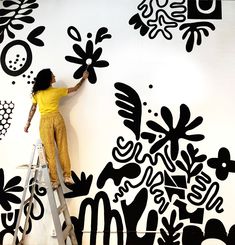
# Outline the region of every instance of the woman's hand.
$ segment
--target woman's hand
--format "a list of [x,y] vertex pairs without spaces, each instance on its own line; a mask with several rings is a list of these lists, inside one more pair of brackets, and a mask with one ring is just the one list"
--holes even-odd
[[83,79],[86,80],[88,78],[89,74],[89,72],[87,70],[83,72]]
[[30,122],[27,122],[24,128],[24,132],[28,133],[28,130],[30,126]]

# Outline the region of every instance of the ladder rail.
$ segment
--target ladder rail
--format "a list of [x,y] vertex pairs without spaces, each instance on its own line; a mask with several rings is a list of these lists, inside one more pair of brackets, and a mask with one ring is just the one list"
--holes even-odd
[[18,216],[15,230],[14,235],[13,241],[12,245],[15,245],[16,243],[18,232],[20,225],[21,218],[23,209],[25,204],[25,200],[27,192],[29,185],[28,185],[31,174],[31,169],[33,162],[36,149],[36,145],[33,145],[33,147],[30,158],[30,162],[27,173],[25,181],[24,189],[21,201],[20,208]]
[[[17,234],[20,227],[20,222],[24,206],[27,202],[27,212],[24,227],[22,234],[22,238],[18,244],[23,244],[27,232],[30,215],[32,209],[36,185],[40,183],[42,174],[47,187],[47,194],[50,208],[55,229],[56,233],[57,240],[59,245],[65,245],[67,237],[70,237],[71,243],[73,245],[78,245],[78,244],[69,212],[68,208],[60,181],[59,180],[58,188],[54,189],[52,187],[50,179],[49,171],[45,154],[45,151],[42,143],[40,141],[35,145],[34,145],[33,150],[28,168],[23,195],[20,207],[20,211],[18,216],[12,245],[16,245],[17,240],[18,238]],[[38,154],[37,163],[34,174],[34,181],[32,185],[31,193],[30,197],[25,200],[27,191],[29,186],[29,181],[31,174],[33,161],[34,161],[36,150]],[[63,213],[66,226],[63,231],[59,215]],[[58,208],[55,198],[55,192],[57,193],[58,199],[60,205]]]

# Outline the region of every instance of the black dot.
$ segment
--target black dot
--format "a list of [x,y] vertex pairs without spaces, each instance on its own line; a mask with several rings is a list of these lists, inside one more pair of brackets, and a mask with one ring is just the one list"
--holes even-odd
[[92,37],[92,34],[91,33],[87,33],[87,37],[90,38]]
[[27,78],[30,78],[30,75],[28,75]]
[[31,84],[34,84],[36,82],[32,81],[31,80]]
[[27,84],[30,84],[30,81],[27,81]]
[[151,113],[153,111],[149,109],[148,112],[149,113]]
[[20,67],[24,66],[22,65],[24,64],[20,64]]
[[25,58],[22,58],[22,61],[25,61]]
[[13,86],[15,83],[15,81],[12,81]]
[[152,89],[153,87],[152,83],[151,85],[150,83],[149,88]]
[[18,55],[17,53],[16,57],[20,57],[19,53]]
[[159,138],[162,138],[162,135],[159,135]]
[[143,102],[143,105],[146,106],[147,104],[147,102]]
[[33,71],[30,71],[31,74],[33,74]]
[[23,75],[24,79],[26,76],[24,73]]
[[155,115],[157,118],[158,114],[159,113],[154,113],[154,117]]
[[13,70],[16,70],[18,68],[14,67]]
[[11,64],[12,62],[10,59],[9,63]]

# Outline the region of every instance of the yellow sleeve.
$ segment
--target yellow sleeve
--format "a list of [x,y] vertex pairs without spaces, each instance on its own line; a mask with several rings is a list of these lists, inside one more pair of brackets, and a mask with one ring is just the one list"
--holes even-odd
[[36,96],[34,94],[32,97],[32,102],[33,104],[37,104]]

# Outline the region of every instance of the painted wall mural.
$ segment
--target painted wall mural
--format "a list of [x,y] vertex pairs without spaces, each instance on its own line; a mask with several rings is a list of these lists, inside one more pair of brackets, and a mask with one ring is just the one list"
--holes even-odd
[[177,0],[173,1],[167,0],[163,1],[159,0],[143,0],[137,7],[139,12],[132,16],[129,21],[129,24],[134,26],[134,29],[140,29],[139,31],[141,36],[149,35],[147,36],[151,39],[155,38],[160,34],[168,40],[172,39],[174,34],[173,33],[174,29],[178,29],[183,32],[182,39],[186,41],[186,48],[187,52],[191,52],[194,48],[195,44],[199,46],[201,45],[204,37],[208,37],[211,31],[215,30],[214,24],[208,21],[197,21],[201,19],[209,20],[218,19],[222,19],[222,7],[221,0],[210,0],[206,1],[202,0],[197,0],[193,1],[189,0]]
[[[224,183],[235,173],[235,159],[230,148],[222,144],[218,149],[214,149],[216,154],[207,153],[200,145],[205,141],[206,133],[201,131],[205,119],[201,114],[193,111],[189,104],[183,102],[178,106],[163,105],[159,108],[150,106],[151,102],[136,87],[125,82],[112,82],[112,101],[106,101],[113,105],[123,130],[113,142],[112,151],[107,153],[109,160],[103,164],[99,172],[94,173],[81,169],[80,176],[75,170],[71,171],[74,185],[68,186],[64,194],[68,201],[79,201],[71,217],[78,243],[84,245],[85,228],[89,227],[89,245],[100,245],[98,238],[100,231],[98,227],[99,219],[103,220],[102,245],[198,245],[213,238],[227,245],[234,245],[235,237],[235,221],[228,228],[220,216],[226,211],[225,198],[222,191]],[[140,35],[153,39],[161,35],[167,40],[173,40],[175,31],[181,31],[183,39],[186,43],[186,50],[191,55],[196,52],[195,45],[202,45],[204,38],[209,36],[215,29],[214,20],[222,20],[222,0],[215,0],[185,0],[163,1],[143,0],[137,7],[138,12],[133,15],[126,24],[139,31]],[[45,49],[45,41],[40,36],[48,27],[38,23],[32,26],[36,19],[34,15],[42,3],[36,0],[3,0],[0,10],[0,62],[3,73],[8,76],[11,83],[3,86],[15,85],[18,80],[26,81],[23,88],[34,83],[34,75],[33,60],[35,56],[33,47]],[[113,56],[106,51],[105,46],[106,41],[111,43],[116,37],[112,32],[112,25],[100,25],[91,31],[80,28],[80,23],[69,23],[64,30],[66,37],[73,41],[72,50],[66,50],[61,57],[67,67],[72,68],[71,76],[75,79],[80,79],[86,68],[90,75],[88,81],[92,88],[100,86],[98,70],[107,71]],[[13,235],[19,213],[18,206],[23,188],[21,176],[14,175],[7,179],[4,164],[0,167],[0,200],[1,216],[0,245],[5,245]],[[0,143],[4,143],[3,136],[7,138],[7,133],[11,128],[11,120],[17,120],[14,116],[15,103],[13,98],[8,101],[0,100]],[[36,189],[35,202],[30,218],[27,234],[31,235],[34,224],[45,218],[45,204],[46,188],[38,185]],[[154,82],[143,82],[142,89],[155,95],[157,88]],[[17,34],[25,29],[28,24],[30,31],[18,38]],[[27,204],[24,205],[24,216],[27,211]],[[116,236],[114,244],[112,236]],[[31,184],[35,181],[31,179]]]

